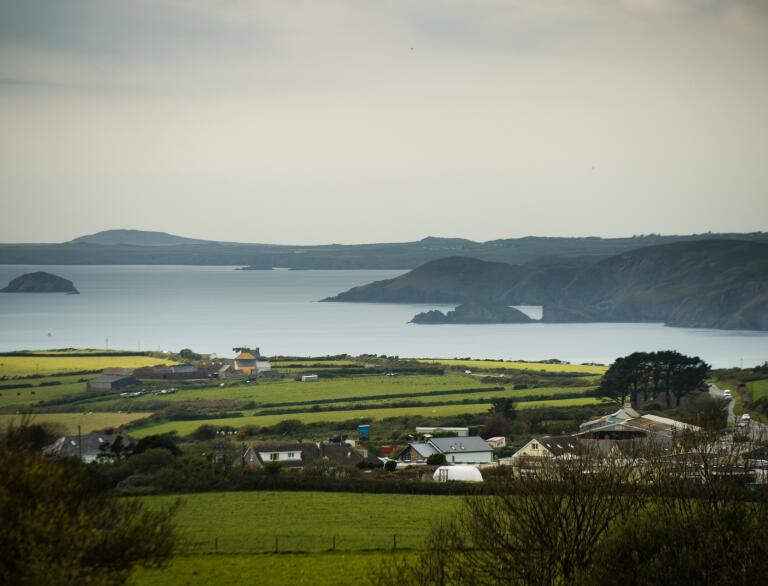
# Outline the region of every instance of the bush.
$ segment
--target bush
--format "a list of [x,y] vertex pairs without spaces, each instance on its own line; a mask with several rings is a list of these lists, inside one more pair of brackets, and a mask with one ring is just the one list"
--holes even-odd
[[446,462],[446,458],[444,454],[440,453],[435,453],[428,456],[426,461],[427,465],[436,466],[444,465]]
[[397,462],[394,460],[388,460],[384,465],[384,469],[388,472],[392,472],[396,470],[397,468]]

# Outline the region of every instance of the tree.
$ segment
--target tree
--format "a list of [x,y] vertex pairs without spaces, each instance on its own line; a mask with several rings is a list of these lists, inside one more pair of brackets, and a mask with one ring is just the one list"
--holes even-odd
[[503,415],[507,419],[511,421],[515,419],[517,415],[514,399],[508,398],[494,398],[491,402],[491,406],[489,410],[490,413]]
[[433,453],[428,456],[426,461],[427,465],[436,466],[440,466],[446,464],[446,458],[444,454],[440,453]]
[[181,455],[181,451],[178,447],[174,438],[168,434],[156,434],[143,437],[134,445],[132,452],[134,454],[140,454],[150,449],[165,449],[175,456]]
[[162,509],[147,510],[140,501],[117,499],[99,490],[89,477],[86,466],[76,459],[52,461],[33,451],[10,449],[0,449],[0,583],[27,586],[42,584],[110,586],[124,584],[134,566],[160,567],[166,564],[173,552],[175,541],[173,518],[178,504]]

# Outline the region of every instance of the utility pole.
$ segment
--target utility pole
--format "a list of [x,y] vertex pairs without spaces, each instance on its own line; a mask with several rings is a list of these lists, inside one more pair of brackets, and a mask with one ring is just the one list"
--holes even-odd
[[109,336],[107,336],[105,341],[106,343],[106,350],[109,350]]

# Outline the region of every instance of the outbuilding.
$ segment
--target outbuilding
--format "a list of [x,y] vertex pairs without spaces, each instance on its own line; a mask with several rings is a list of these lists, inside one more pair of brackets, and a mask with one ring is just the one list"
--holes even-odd
[[441,466],[433,473],[433,480],[440,482],[454,481],[471,482],[483,482],[483,478],[479,469],[474,466],[466,465],[458,465],[454,466]]
[[87,391],[96,392],[106,392],[125,388],[140,385],[142,382],[133,376],[107,375],[103,375],[96,378],[89,380],[86,385]]

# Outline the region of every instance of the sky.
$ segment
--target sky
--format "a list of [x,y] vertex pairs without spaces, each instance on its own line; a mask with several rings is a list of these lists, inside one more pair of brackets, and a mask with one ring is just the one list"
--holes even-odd
[[215,240],[303,244],[408,241],[431,235],[487,240],[531,235],[610,236],[768,230],[768,3],[763,0],[302,0],[130,0],[0,0],[0,242],[57,242],[111,228],[147,229]]

